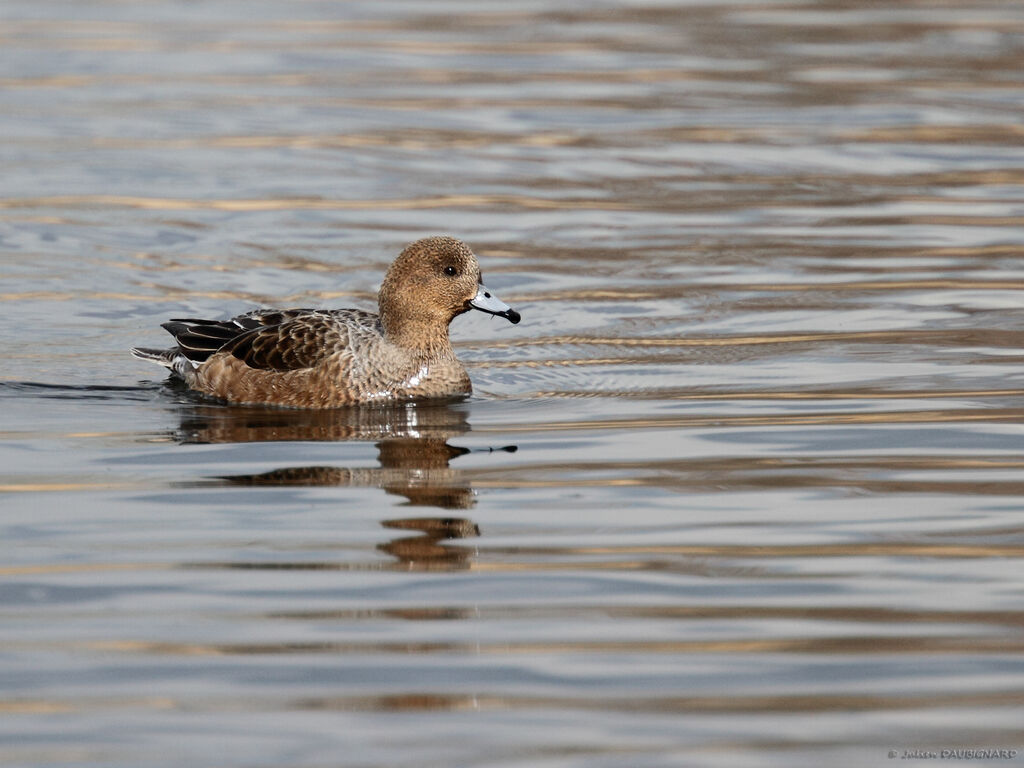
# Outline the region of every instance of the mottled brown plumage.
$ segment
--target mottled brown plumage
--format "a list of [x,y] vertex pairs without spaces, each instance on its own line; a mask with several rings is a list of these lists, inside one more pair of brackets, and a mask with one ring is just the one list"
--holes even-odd
[[354,309],[330,310],[298,309],[254,311],[222,322],[180,318],[164,324],[179,346],[168,350],[132,349],[137,357],[158,362],[183,379],[191,389],[235,403],[266,404],[306,408],[327,408],[355,404],[464,395],[471,391],[470,379],[451,347],[447,328],[455,316],[474,308],[518,322],[520,315],[491,295],[483,285],[475,254],[460,240],[438,236],[417,241],[404,249],[389,269],[379,292],[379,315]]

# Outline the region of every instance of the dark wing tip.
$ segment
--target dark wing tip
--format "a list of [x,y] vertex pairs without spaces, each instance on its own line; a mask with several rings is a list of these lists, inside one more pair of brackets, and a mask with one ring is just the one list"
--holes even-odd
[[234,339],[246,331],[230,321],[225,322],[194,319],[177,318],[160,325],[173,336],[182,355],[194,363],[201,363]]

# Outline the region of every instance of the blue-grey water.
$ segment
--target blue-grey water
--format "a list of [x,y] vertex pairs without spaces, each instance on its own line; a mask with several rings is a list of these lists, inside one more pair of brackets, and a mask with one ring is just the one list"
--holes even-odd
[[[4,1],[0,19],[0,766],[464,767],[875,766],[926,753],[982,765],[1024,761],[1024,7],[1019,2],[510,2]],[[215,405],[173,387],[126,349],[170,341],[158,325],[171,316],[220,316],[266,305],[372,308],[382,272],[405,243],[434,232],[458,235],[478,252],[488,285],[524,314],[518,327],[477,313],[456,319],[452,335],[475,383],[474,397],[456,404],[306,413]]]

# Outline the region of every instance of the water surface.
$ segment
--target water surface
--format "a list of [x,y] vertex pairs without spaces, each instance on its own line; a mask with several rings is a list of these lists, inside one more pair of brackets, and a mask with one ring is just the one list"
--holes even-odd
[[[764,766],[877,765],[908,750],[982,749],[1024,750],[1019,718],[1024,699],[1024,354],[1024,152],[1024,9],[1012,2],[873,5],[841,3],[512,3],[11,2],[0,11],[0,350],[0,512],[4,558],[0,583],[0,766]],[[464,403],[312,413],[226,407],[189,397],[125,350],[166,340],[158,324],[171,316],[222,316],[264,305],[372,307],[382,272],[405,242],[442,231],[464,238],[480,256],[488,285],[524,314],[518,327],[474,313],[456,320],[452,335],[476,385]]]

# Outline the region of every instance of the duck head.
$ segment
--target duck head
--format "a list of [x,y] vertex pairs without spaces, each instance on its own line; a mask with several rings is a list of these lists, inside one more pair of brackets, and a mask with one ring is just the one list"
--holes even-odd
[[385,334],[399,338],[414,331],[420,334],[447,328],[453,317],[473,309],[505,318],[515,325],[520,321],[521,315],[499,299],[484,286],[476,256],[461,240],[447,236],[436,236],[419,240],[406,247],[396,259],[388,271],[379,293],[379,311]]

